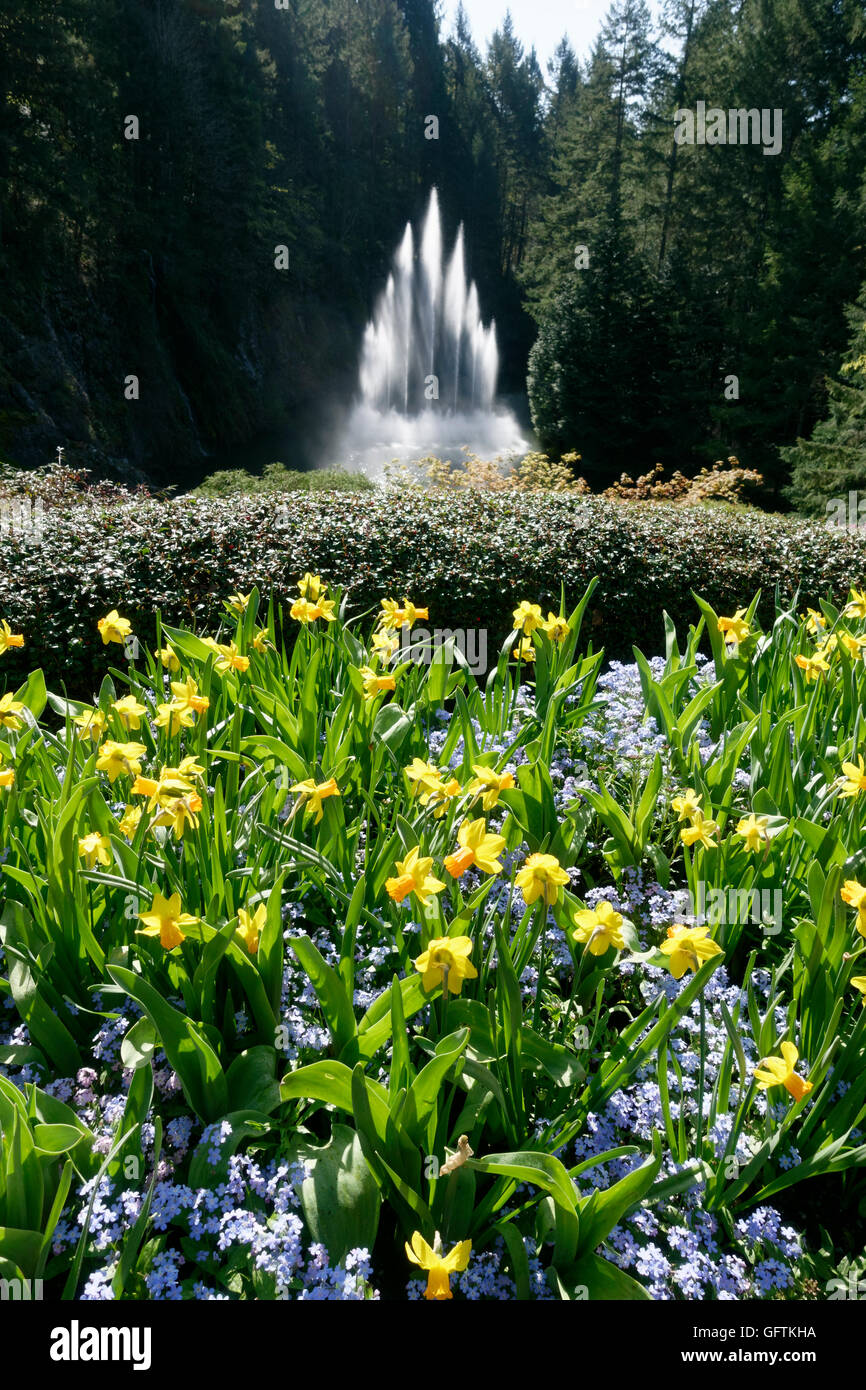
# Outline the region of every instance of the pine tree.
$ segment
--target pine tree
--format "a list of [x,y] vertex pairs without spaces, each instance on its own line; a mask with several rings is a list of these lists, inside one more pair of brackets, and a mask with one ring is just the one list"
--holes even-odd
[[829,415],[815,427],[809,440],[799,438],[794,446],[780,448],[781,457],[792,467],[792,481],[785,494],[797,510],[812,515],[824,515],[830,502],[836,498],[847,506],[849,492],[858,492],[866,498],[866,283],[847,316],[851,331],[848,352],[837,377],[827,382]]

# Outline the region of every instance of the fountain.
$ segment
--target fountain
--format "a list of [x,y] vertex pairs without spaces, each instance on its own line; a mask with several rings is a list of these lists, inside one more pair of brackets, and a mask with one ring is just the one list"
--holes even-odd
[[392,269],[363,338],[359,375],[359,396],[350,413],[336,458],[378,479],[386,463],[394,459],[407,463],[430,455],[460,461],[463,446],[484,459],[521,457],[529,447],[512,412],[495,404],[498,362],[495,322],[483,326],[476,285],[467,283],[462,223],[446,265],[438,194],[433,188],[419,238],[409,222],[393,259]]

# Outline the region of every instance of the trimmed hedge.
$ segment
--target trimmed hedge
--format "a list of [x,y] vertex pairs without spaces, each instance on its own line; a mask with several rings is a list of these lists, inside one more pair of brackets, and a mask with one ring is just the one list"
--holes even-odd
[[124,664],[119,647],[103,648],[95,621],[114,607],[130,619],[139,638],[153,645],[155,608],[172,624],[184,620],[213,633],[223,614],[222,601],[230,592],[258,587],[290,602],[297,596],[296,580],[308,569],[349,590],[353,612],[377,605],[382,595],[407,596],[430,608],[430,627],[488,626],[492,648],[510,629],[512,607],[524,597],[556,608],[562,583],[572,604],[595,573],[600,577],[584,633],[614,657],[630,656],[632,642],[651,655],[664,649],[663,609],[683,632],[699,616],[689,591],[695,589],[723,613],[747,604],[760,586],[765,620],[771,612],[774,585],[788,598],[799,585],[803,604],[827,595],[839,599],[866,574],[866,541],[854,533],[830,532],[804,519],[709,506],[637,505],[559,494],[491,495],[473,491],[442,495],[407,489],[359,496],[343,493],[215,500],[140,501],[108,507],[85,504],[46,513],[43,540],[5,536],[0,561],[0,616],[26,637],[26,647],[0,657],[0,681],[15,689],[30,669],[42,665],[49,687],[90,699],[109,664]]

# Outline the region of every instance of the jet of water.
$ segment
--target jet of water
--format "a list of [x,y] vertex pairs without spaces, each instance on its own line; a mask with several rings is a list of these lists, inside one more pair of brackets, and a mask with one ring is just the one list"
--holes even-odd
[[492,410],[498,373],[498,353],[494,320],[486,328],[481,320],[477,288],[466,280],[463,228],[461,224],[446,268],[438,193],[432,189],[415,256],[416,236],[408,222],[386,283],[364,335],[359,376],[362,405],[376,411],[395,411],[409,417],[434,409],[455,413]]

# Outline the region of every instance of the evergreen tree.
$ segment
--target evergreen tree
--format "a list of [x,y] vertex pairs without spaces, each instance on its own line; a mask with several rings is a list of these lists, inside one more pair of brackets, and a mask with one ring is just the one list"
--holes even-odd
[[836,378],[828,380],[829,415],[814,428],[809,439],[799,438],[793,446],[781,448],[780,453],[792,470],[792,480],[785,493],[798,511],[814,515],[826,515],[833,499],[839,500],[847,511],[849,492],[858,492],[866,499],[866,283],[847,316],[851,331],[848,352]]

